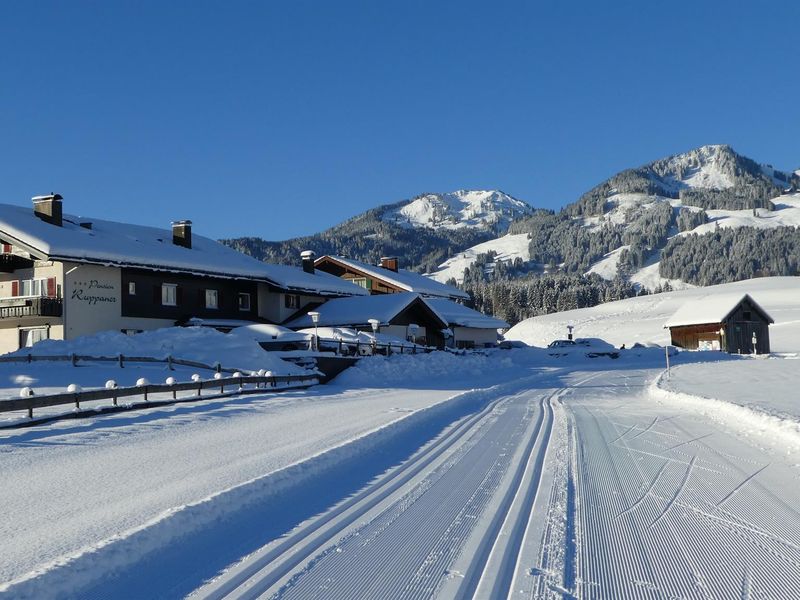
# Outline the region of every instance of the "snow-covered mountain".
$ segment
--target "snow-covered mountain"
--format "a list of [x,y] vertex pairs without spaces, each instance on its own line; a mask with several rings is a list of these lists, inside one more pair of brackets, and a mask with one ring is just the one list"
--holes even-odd
[[510,226],[510,233],[463,250],[441,264],[430,276],[440,281],[463,280],[465,269],[478,262],[489,275],[501,261],[508,266],[517,265],[516,272],[559,270],[572,273],[596,274],[610,281],[621,274],[631,282],[650,290],[668,283],[674,288],[691,287],[680,277],[663,276],[660,261],[662,250],[674,247],[678,238],[733,228],[766,229],[800,226],[800,178],[797,173],[783,172],[740,155],[727,145],[709,145],[621,172],[593,188],[559,214],[538,213],[518,220]]
[[413,228],[451,229],[472,228],[506,231],[512,221],[532,213],[533,209],[530,205],[501,191],[459,190],[451,193],[430,193],[419,196],[384,213],[381,218],[385,222],[396,224],[402,227]]

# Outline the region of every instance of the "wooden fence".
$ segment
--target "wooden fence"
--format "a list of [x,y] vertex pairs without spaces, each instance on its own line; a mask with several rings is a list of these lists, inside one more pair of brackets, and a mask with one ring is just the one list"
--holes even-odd
[[223,368],[219,364],[209,365],[201,362],[175,358],[171,356],[161,359],[146,357],[125,356],[121,354],[114,356],[96,356],[72,354],[68,355],[35,355],[30,353],[26,355],[8,356],[0,356],[0,363],[25,362],[29,363],[41,361],[45,362],[54,361],[71,362],[72,366],[77,366],[81,362],[115,362],[122,369],[126,363],[152,363],[167,364],[171,371],[175,365],[231,373],[243,370],[231,368]]
[[[33,409],[72,404],[79,409],[81,403],[103,400],[112,400],[114,406],[118,406],[118,399],[123,398],[141,396],[146,403],[149,395],[161,393],[171,393],[173,400],[177,400],[178,392],[192,391],[195,397],[201,397],[204,390],[224,395],[227,386],[230,394],[257,393],[276,388],[281,384],[300,384],[300,386],[307,386],[317,382],[319,376],[310,374],[306,375],[247,375],[169,384],[150,384],[127,387],[118,387],[36,396],[0,400],[0,412],[27,410],[29,418],[33,418]],[[255,387],[245,388],[246,384]]]

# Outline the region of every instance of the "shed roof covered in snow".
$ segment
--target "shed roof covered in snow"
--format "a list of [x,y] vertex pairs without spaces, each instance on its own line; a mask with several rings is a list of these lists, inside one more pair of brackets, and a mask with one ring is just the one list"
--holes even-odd
[[688,302],[681,306],[663,326],[669,328],[696,325],[724,323],[727,319],[742,302],[748,301],[756,311],[760,313],[763,319],[770,323],[774,323],[772,317],[747,294],[711,294]]
[[456,326],[471,328],[490,329],[495,329],[508,328],[509,324],[502,320],[492,316],[487,315],[447,299],[439,298],[425,298],[424,301],[446,320],[451,327]]
[[443,284],[423,275],[401,268],[395,270],[344,257],[327,255],[319,258],[315,261],[315,266],[319,269],[328,271],[332,265],[342,267],[370,278],[383,281],[400,290],[418,293],[426,297],[439,297],[455,299],[469,299],[469,294],[455,287]]
[[[333,299],[326,302],[314,310],[319,313],[319,326],[339,326],[368,327],[370,318],[378,320],[382,327],[393,323],[396,317],[415,304],[425,311],[439,329],[445,329],[448,325],[446,319],[440,315],[417,293],[402,293]],[[314,325],[310,316],[304,314],[283,325],[296,329],[310,327]]]
[[60,226],[38,218],[32,209],[13,205],[0,204],[0,234],[7,242],[26,248],[36,257],[42,258],[162,271],[190,273],[218,277],[263,281],[281,289],[332,296],[353,295],[367,295],[367,291],[349,282],[322,272],[308,273],[297,267],[264,263],[211,239],[194,234],[191,239],[191,248],[173,243],[173,231],[166,229],[64,215]]

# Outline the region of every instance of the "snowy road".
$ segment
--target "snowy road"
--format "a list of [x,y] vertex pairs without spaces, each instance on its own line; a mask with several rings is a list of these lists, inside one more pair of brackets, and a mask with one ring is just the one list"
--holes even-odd
[[[192,593],[197,598],[458,598],[800,598],[800,470],[796,448],[729,420],[724,422],[650,390],[659,365],[646,357],[542,365],[523,352],[500,373],[498,358],[478,358],[486,374],[473,389],[411,387],[401,390],[334,387],[242,402],[214,402],[8,433],[1,445],[0,497],[6,506],[0,563],[6,583],[0,590],[13,598],[173,598]],[[383,378],[406,379],[425,357],[373,364]],[[367,374],[354,374],[351,384],[368,379]]]
[[692,598],[794,598],[800,590],[800,521],[796,465],[782,456],[743,441],[737,434],[653,400],[646,394],[655,370],[623,370],[572,374],[549,382],[559,387],[529,389],[494,399],[485,409],[466,418],[397,469],[372,482],[358,494],[265,547],[195,594],[200,597],[217,598]]

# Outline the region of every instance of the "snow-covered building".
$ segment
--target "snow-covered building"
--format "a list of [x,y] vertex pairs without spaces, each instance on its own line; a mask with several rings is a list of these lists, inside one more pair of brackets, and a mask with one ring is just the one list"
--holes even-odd
[[425,276],[399,267],[399,259],[395,257],[387,257],[381,258],[381,264],[375,266],[353,259],[336,256],[325,255],[315,260],[315,268],[335,276],[352,282],[366,289],[373,295],[412,292],[428,297],[446,298],[451,300],[460,301],[469,300],[469,295],[460,289],[444,284]]
[[0,205],[0,352],[9,352],[46,338],[69,339],[106,330],[116,330],[131,333],[185,322],[192,318],[282,323],[310,304],[314,306],[331,297],[369,295],[365,289],[340,278],[313,270],[313,261],[305,257],[303,268],[263,263],[203,236],[193,235],[190,221],[176,221],[169,230],[73,216],[62,213],[62,198],[58,194],[33,198],[33,210],[11,205]]
[[[345,327],[367,332],[372,331],[371,319],[378,322],[378,332],[400,338],[440,348],[445,346],[448,322],[434,310],[422,296],[415,293],[406,292],[401,293],[330,299],[314,310],[319,314],[317,327]],[[287,322],[285,326],[295,329],[309,328],[314,326],[312,319],[307,313]]]
[[426,298],[425,302],[447,321],[452,336],[447,343],[457,348],[491,347],[497,345],[500,329],[506,329],[510,326],[507,322],[492,316],[487,315],[446,299],[440,298]]
[[759,354],[770,352],[769,327],[775,320],[748,294],[722,294],[708,296],[688,302],[679,308],[663,327],[670,329],[671,343],[676,346],[688,349],[719,350],[730,353],[750,353],[754,351]]

